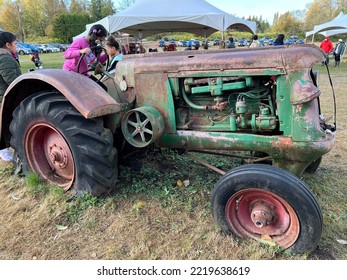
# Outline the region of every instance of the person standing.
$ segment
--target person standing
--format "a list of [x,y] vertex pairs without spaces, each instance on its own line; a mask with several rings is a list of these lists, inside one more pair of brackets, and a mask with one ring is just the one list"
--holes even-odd
[[254,35],[252,39],[252,44],[251,42],[250,48],[257,48],[262,46],[262,45],[258,39],[258,35]]
[[42,61],[40,60],[39,53],[36,49],[35,51],[33,51],[31,58],[31,60],[34,64],[37,70],[38,69],[43,69],[42,65]]
[[230,37],[226,44],[226,46],[227,50],[229,48],[235,48],[235,45],[233,37]]
[[322,61],[322,65],[327,64],[325,65],[329,65],[329,55],[333,50],[334,49],[333,45],[328,36],[325,36],[325,37],[321,44],[320,43],[320,47],[324,52],[326,56],[326,60],[324,61]]
[[273,44],[273,46],[280,46],[284,45],[284,41],[285,35],[283,34],[279,34],[275,40]]
[[187,49],[186,47],[185,51],[189,51],[192,50],[192,43],[193,42],[189,41],[187,43]]
[[343,55],[345,51],[345,44],[342,39],[339,39],[337,44],[334,49],[333,53],[335,60],[335,67],[336,67],[340,65],[341,58]]
[[21,75],[20,65],[14,57],[13,55],[16,54],[17,46],[16,36],[9,32],[0,32],[0,102],[2,102],[3,95],[8,87],[17,77]]
[[[4,94],[8,87],[17,77],[21,75],[20,65],[13,54],[16,54],[17,46],[16,36],[9,32],[0,32],[0,102],[1,104]],[[12,155],[8,147],[0,151],[0,156],[3,160],[8,161],[12,161]]]

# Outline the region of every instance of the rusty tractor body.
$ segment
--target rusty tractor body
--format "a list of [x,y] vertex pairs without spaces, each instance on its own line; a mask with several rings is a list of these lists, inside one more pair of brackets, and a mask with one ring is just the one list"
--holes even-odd
[[48,69],[25,74],[16,79],[6,92],[2,106],[1,123],[1,146],[13,148],[15,164],[25,172],[34,171],[46,180],[65,189],[80,193],[87,191],[99,195],[114,189],[118,173],[117,162],[119,150],[118,139],[124,139],[134,147],[141,148],[154,145],[190,151],[227,153],[231,151],[249,151],[260,160],[270,160],[272,164],[247,164],[227,172],[217,183],[212,194],[212,211],[214,219],[224,231],[242,237],[249,237],[270,240],[293,252],[303,252],[312,251],[319,241],[322,229],[322,217],[319,206],[312,193],[298,177],[306,170],[314,172],[318,167],[323,155],[331,150],[334,142],[334,127],[325,123],[321,116],[316,72],[312,70],[314,64],[324,59],[324,55],[317,47],[315,46],[275,47],[241,50],[218,50],[139,54],[126,56],[117,65],[115,74],[107,74],[101,80],[107,87],[107,92],[89,78],[79,74],[60,70]]

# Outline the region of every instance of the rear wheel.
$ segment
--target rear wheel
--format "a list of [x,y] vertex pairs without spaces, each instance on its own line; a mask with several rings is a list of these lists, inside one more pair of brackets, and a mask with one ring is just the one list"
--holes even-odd
[[65,97],[57,93],[48,92],[36,94],[25,99],[14,111],[10,129],[12,135],[11,140],[11,145],[17,157],[17,162],[22,165],[22,170],[26,173],[33,171],[45,180],[66,190],[70,189],[78,193],[89,192],[97,196],[112,190],[116,183],[118,171],[117,162],[117,152],[113,145],[113,136],[110,130],[104,128],[102,118],[86,119],[77,111]]
[[311,192],[304,183],[291,173],[273,166],[258,164],[246,165],[233,169],[219,180],[212,194],[212,207],[213,217],[222,230],[228,233],[232,233],[240,237],[249,237],[273,242],[285,249],[293,253],[299,253],[310,252],[314,250],[320,238],[322,230],[322,216],[318,203]]

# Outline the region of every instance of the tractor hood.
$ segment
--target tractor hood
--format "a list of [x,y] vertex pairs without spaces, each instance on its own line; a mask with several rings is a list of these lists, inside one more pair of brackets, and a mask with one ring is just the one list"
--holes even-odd
[[116,74],[116,80],[121,80],[125,78],[128,86],[134,86],[135,80],[134,75],[142,73],[183,73],[199,71],[214,72],[216,71],[221,72],[230,70],[233,71],[243,71],[252,70],[253,73],[258,70],[260,74],[267,70],[273,70],[283,72],[296,72],[305,68],[311,68],[313,64],[324,60],[324,53],[317,47],[312,45],[285,46],[239,49],[188,51],[150,53],[124,56],[122,61],[118,62]]

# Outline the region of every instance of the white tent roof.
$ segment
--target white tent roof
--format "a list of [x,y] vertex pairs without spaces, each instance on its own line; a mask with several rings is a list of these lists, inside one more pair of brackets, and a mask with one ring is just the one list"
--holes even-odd
[[[326,31],[330,31],[340,29],[340,30],[343,29],[347,28],[347,15],[344,15],[344,13],[342,11],[336,18],[328,22],[324,23],[320,25],[316,25],[312,31],[306,32],[306,37],[318,33],[325,35],[323,32]],[[335,33],[333,34],[330,35],[338,34],[341,34],[339,33]],[[326,36],[330,36],[328,35],[326,35]]]
[[128,33],[140,37],[144,37],[163,32],[189,32],[197,35],[208,36],[217,31],[223,31],[230,27],[243,31],[247,31],[252,33],[256,33],[256,23],[239,18],[229,14],[215,7],[204,0],[175,0],[171,1],[155,0],[137,0],[135,3],[123,11],[114,15],[106,17],[98,22],[93,23],[86,26],[87,31],[73,38],[84,36],[89,29],[93,24],[99,23],[104,25],[107,30],[111,33],[118,31]]
[[111,28],[110,23],[110,18],[114,16],[108,16],[96,22],[89,24],[86,25],[86,30],[82,33],[74,37],[73,38],[74,41],[76,38],[83,37],[87,35],[91,27],[96,24],[100,24],[104,26],[108,31],[108,32],[113,33],[111,32],[110,31]]
[[153,0],[137,0],[135,3],[123,11],[113,16],[111,25],[114,30],[129,33],[140,32],[145,36],[151,35],[162,32],[186,31],[198,35],[207,36],[217,31],[221,31],[225,30],[231,25],[239,29],[255,33],[255,25],[249,22],[231,15],[217,8],[203,0],[175,0],[171,1]]
[[340,29],[330,30],[321,32],[319,33],[325,36],[331,36],[339,34],[347,34],[347,28],[342,28],[344,29]]

